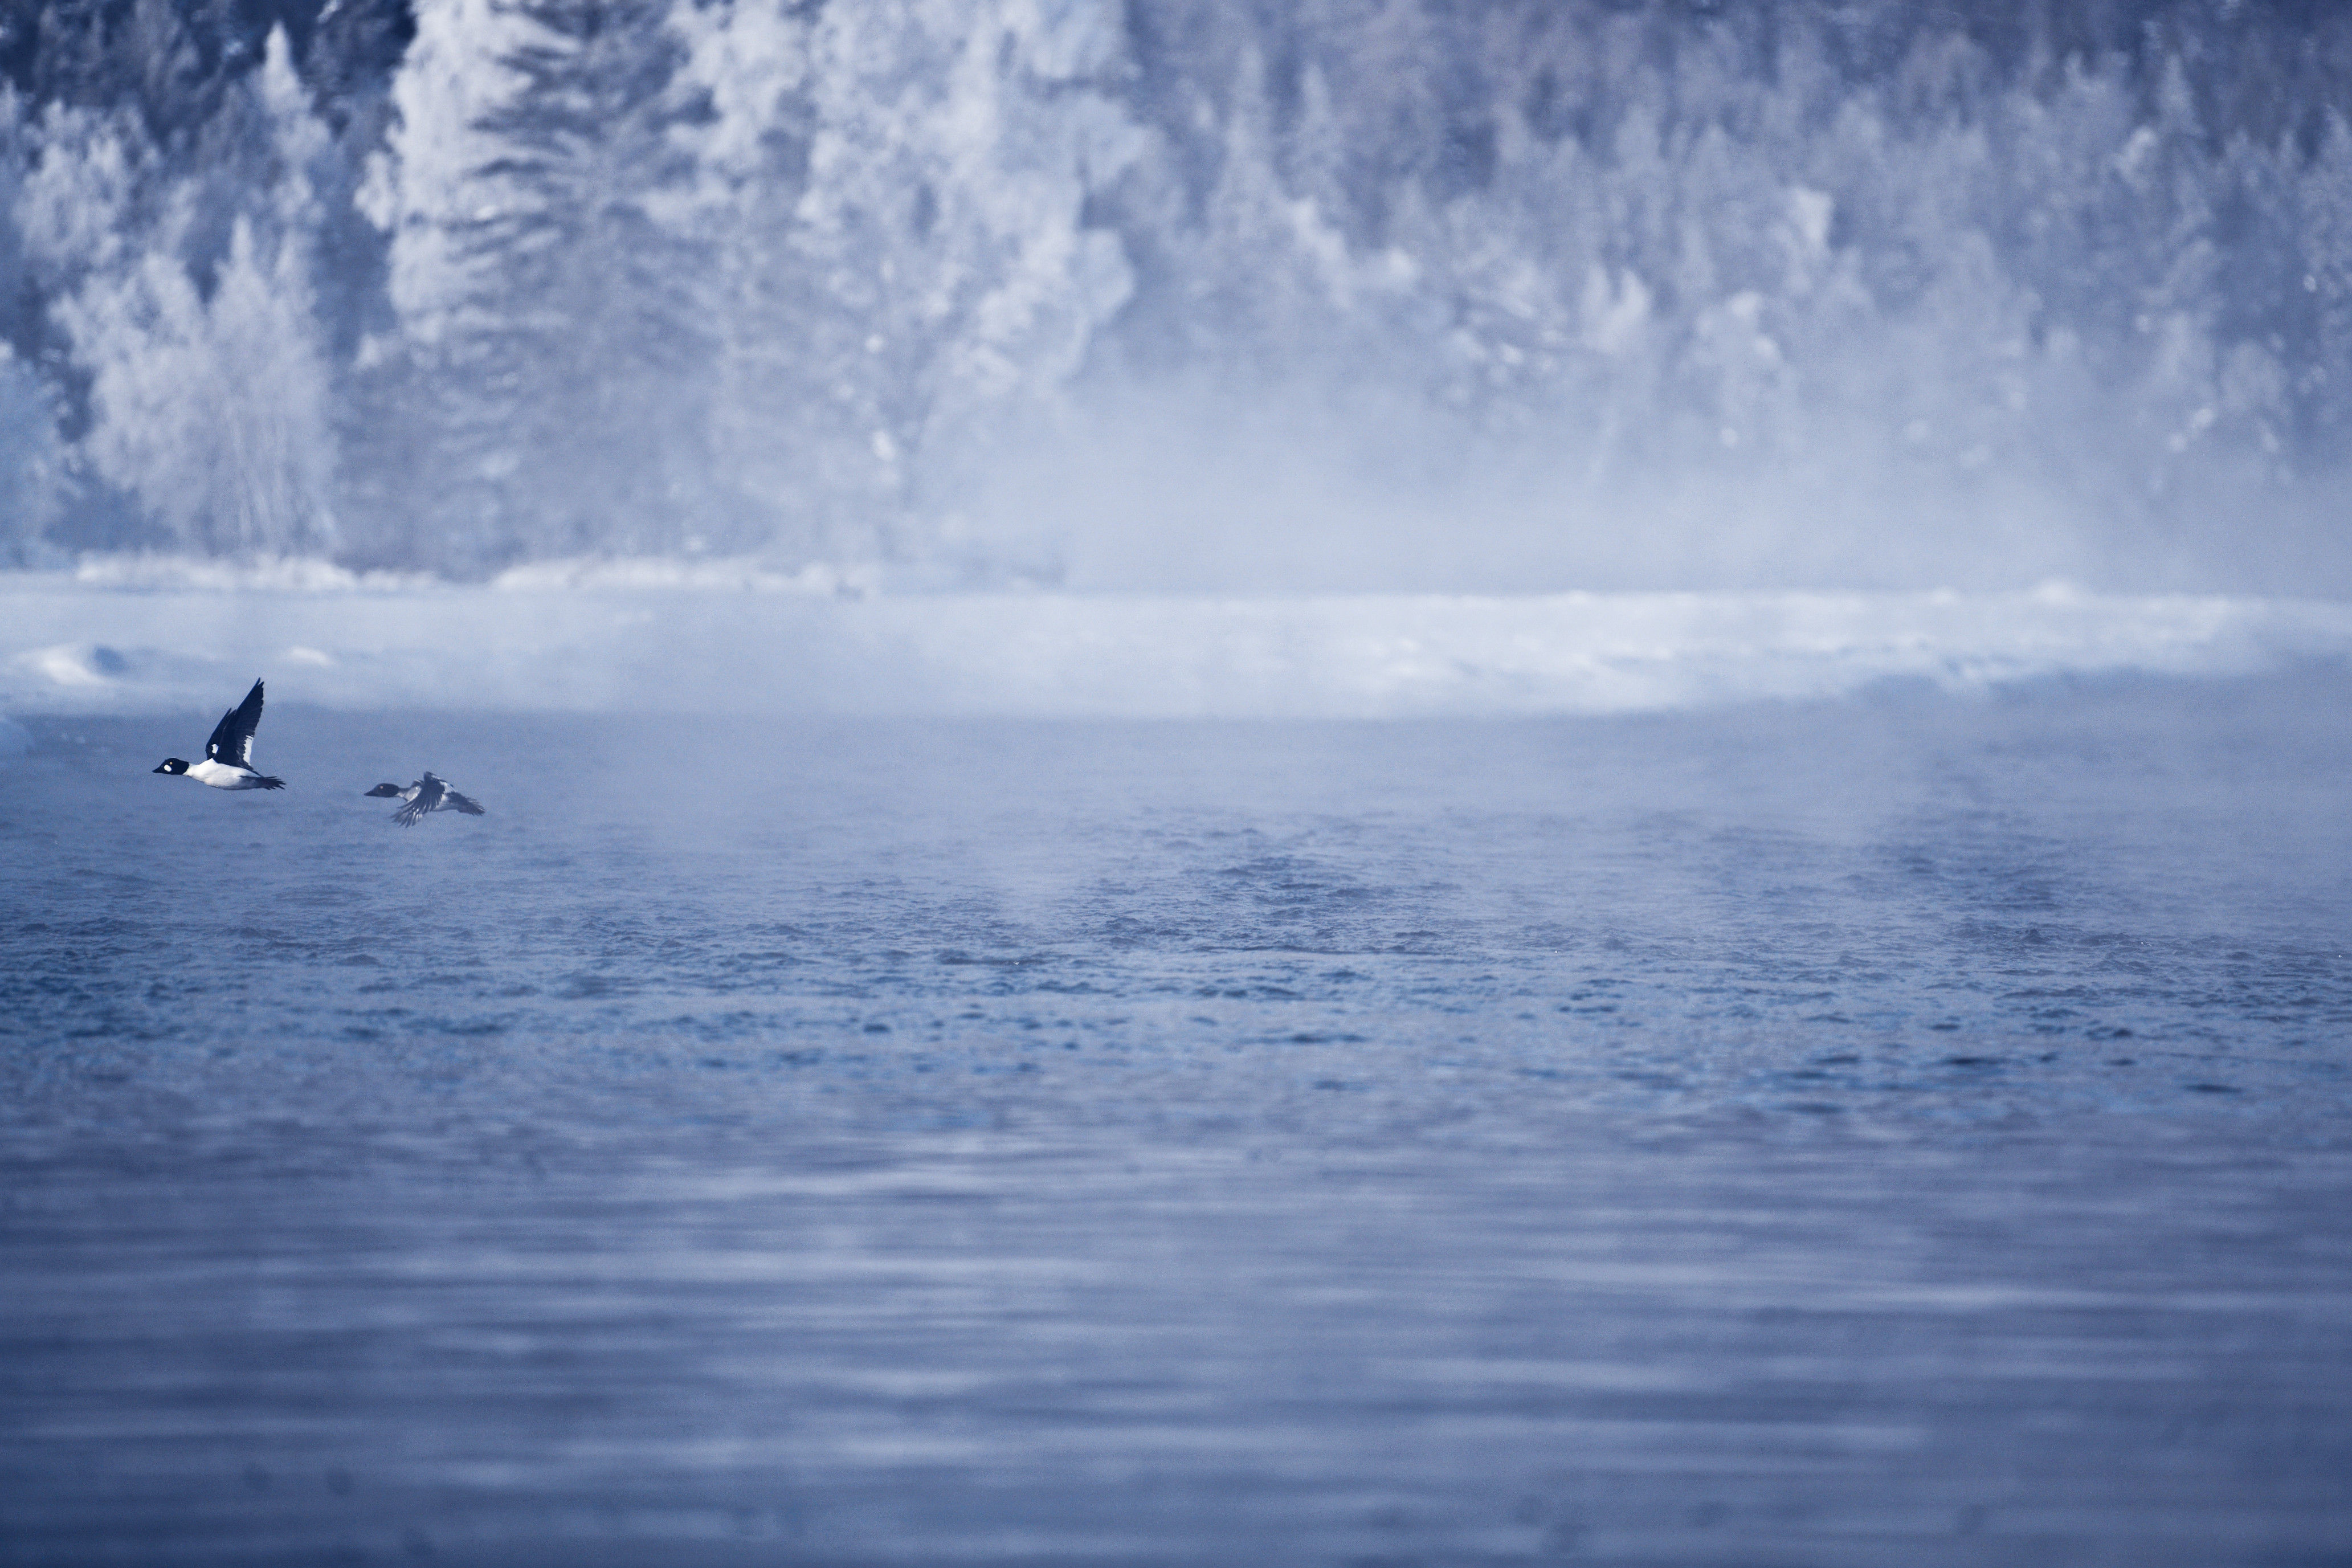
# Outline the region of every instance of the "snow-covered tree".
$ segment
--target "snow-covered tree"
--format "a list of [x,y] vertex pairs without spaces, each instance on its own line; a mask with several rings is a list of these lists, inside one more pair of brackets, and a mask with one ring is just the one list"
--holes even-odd
[[708,270],[706,248],[681,223],[693,170],[670,138],[681,112],[670,82],[680,52],[660,0],[455,0],[423,11],[416,49],[455,68],[420,75],[395,95],[404,119],[394,152],[370,195],[377,216],[393,232],[392,290],[402,321],[398,341],[373,346],[380,374],[401,395],[393,416],[422,429],[410,448],[429,465],[405,494],[376,498],[384,508],[413,507],[448,560],[477,568],[522,557],[606,551],[653,552],[693,547],[707,498],[705,438],[711,339],[699,297]]
[[915,488],[919,464],[1008,410],[1049,399],[1084,359],[1096,331],[1125,300],[1131,282],[1116,237],[1086,224],[1087,197],[1136,157],[1140,142],[1104,89],[1118,46],[1116,8],[1099,2],[899,0],[808,12],[770,0],[746,0],[677,14],[691,47],[687,76],[707,97],[709,118],[680,132],[706,174],[701,217],[716,241],[725,308],[715,431],[721,468],[785,553],[887,551]]
[[268,555],[321,552],[333,547],[335,443],[328,370],[310,279],[320,213],[310,171],[328,142],[293,71],[285,34],[272,34],[263,66],[238,84],[213,132],[222,163],[236,163],[237,205],[226,213],[206,195],[222,171],[177,175],[131,118],[53,107],[43,121],[35,163],[15,204],[29,261],[51,297],[48,321],[84,390],[89,416],[74,452],[89,476],[136,507],[159,531],[155,541],[198,552]]
[[47,393],[33,372],[4,343],[0,343],[0,567],[37,564],[53,552],[46,535],[61,513],[66,492],[62,449]]

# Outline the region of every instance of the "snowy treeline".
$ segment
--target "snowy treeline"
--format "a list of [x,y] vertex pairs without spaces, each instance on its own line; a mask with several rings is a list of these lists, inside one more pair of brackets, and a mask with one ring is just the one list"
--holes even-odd
[[1178,384],[1222,400],[1368,400],[1414,410],[1435,447],[1655,515],[1759,491],[1872,506],[1930,531],[1979,515],[2065,518],[2148,562],[2214,560],[2263,528],[2285,559],[2337,532],[2352,409],[2352,19],[2284,0],[2056,0],[1954,8],[1822,0],[1750,7],[1551,0],[425,0],[63,1],[0,16],[0,548],[20,562],[90,547],[309,556],[475,574],[520,560],[593,553],[761,554],[778,564],[924,555],[992,452],[1063,438],[1119,389]]

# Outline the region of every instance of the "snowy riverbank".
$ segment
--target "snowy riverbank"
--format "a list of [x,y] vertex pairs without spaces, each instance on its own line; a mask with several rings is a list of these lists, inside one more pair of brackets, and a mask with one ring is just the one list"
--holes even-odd
[[2290,662],[2352,657],[2352,606],[2330,602],[2198,596],[2106,597],[2056,586],[2003,594],[1633,593],[1487,596],[1412,595],[1238,596],[888,593],[824,574],[780,574],[656,564],[536,569],[482,584],[353,576],[329,569],[95,571],[0,574],[0,712],[132,712],[218,706],[228,689],[266,675],[274,700],[342,708],[896,712],[1262,717],[1639,711],[1751,700],[1823,698],[1906,679],[1962,689],[2064,675],[2247,673]]

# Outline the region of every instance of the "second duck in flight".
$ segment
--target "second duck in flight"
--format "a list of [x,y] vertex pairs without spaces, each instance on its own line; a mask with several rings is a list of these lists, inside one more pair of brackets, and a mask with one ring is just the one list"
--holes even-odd
[[484,810],[477,802],[450,787],[428,770],[422,778],[405,788],[388,782],[378,784],[365,793],[368,797],[400,798],[404,804],[394,813],[394,820],[402,826],[413,826],[426,815],[435,811],[452,810],[469,815],[485,815]]

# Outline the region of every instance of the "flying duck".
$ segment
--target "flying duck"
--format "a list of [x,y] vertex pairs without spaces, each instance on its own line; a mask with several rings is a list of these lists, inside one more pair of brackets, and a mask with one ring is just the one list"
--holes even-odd
[[477,802],[458,792],[427,770],[421,779],[404,788],[390,782],[380,784],[365,793],[368,797],[399,798],[404,803],[394,815],[394,820],[404,827],[415,826],[424,816],[436,811],[453,810],[469,815],[485,815],[484,810]]
[[282,779],[261,774],[251,764],[252,743],[264,707],[264,682],[257,679],[241,704],[223,715],[207,743],[204,759],[194,763],[170,756],[152,772],[163,774],[190,777],[212,787],[229,790],[284,789]]

